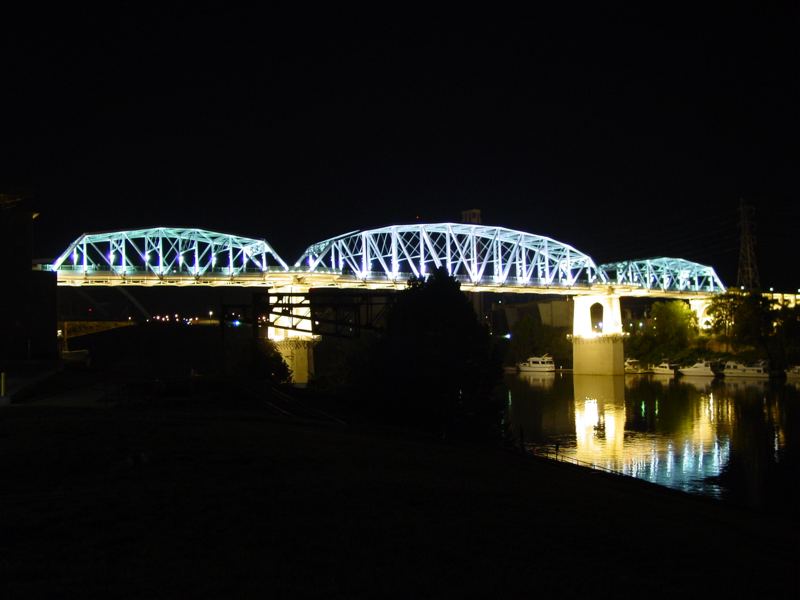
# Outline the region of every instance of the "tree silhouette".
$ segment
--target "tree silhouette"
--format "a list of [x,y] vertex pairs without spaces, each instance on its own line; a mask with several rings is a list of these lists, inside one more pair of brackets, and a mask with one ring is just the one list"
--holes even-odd
[[412,279],[401,293],[388,315],[386,332],[373,349],[366,380],[373,406],[391,421],[449,435],[455,433],[478,435],[486,435],[498,414],[497,404],[491,400],[492,391],[501,376],[500,361],[493,353],[489,333],[480,323],[466,295],[460,291],[460,284],[443,269],[437,269],[426,279]]

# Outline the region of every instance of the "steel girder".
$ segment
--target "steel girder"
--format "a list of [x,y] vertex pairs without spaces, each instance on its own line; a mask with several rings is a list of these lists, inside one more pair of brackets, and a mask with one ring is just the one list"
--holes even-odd
[[311,245],[296,263],[295,268],[315,272],[328,272],[351,274],[359,279],[370,280],[382,279],[394,281],[425,276],[434,268],[445,267],[449,274],[463,281],[475,284],[481,283],[563,287],[585,286],[607,282],[605,273],[599,270],[590,257],[570,246],[546,237],[499,227],[466,224],[438,223],[428,224],[394,225],[365,231],[355,231]]
[[667,291],[687,291],[721,293],[725,291],[725,287],[712,267],[678,258],[661,257],[659,258],[641,259],[602,264],[599,268],[605,272],[610,282],[615,284]]
[[100,272],[110,272],[121,277],[150,274],[160,277],[170,275],[234,277],[242,273],[274,270],[287,271],[288,266],[266,241],[199,229],[158,227],[138,230],[85,234],[72,243],[67,249],[51,266],[51,270],[89,274]]

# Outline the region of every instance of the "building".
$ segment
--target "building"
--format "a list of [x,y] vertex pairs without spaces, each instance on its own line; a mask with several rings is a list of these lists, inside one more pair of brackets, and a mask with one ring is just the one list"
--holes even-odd
[[0,363],[37,359],[53,359],[57,357],[56,273],[32,270],[32,245],[34,221],[38,215],[31,207],[29,201],[23,198],[0,194],[0,252],[5,262],[2,293],[0,293]]

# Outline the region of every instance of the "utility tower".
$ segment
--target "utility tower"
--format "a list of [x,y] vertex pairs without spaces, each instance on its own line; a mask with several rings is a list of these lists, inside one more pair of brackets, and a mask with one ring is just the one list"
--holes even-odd
[[740,218],[740,250],[737,280],[737,285],[748,290],[755,290],[760,289],[760,284],[755,249],[756,242],[753,230],[753,224],[754,208],[747,205],[743,199],[741,199],[739,208]]

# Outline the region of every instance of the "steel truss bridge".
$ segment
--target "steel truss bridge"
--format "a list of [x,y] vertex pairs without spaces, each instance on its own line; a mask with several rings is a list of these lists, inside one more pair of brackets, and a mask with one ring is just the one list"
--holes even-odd
[[450,223],[394,225],[348,233],[310,245],[295,264],[290,267],[265,240],[192,228],[157,228],[82,234],[52,263],[40,267],[57,273],[59,286],[196,286],[250,286],[276,289],[347,288],[374,289],[402,289],[411,277],[424,277],[440,267],[462,282],[463,291],[583,295],[613,292],[623,296],[706,297],[726,290],[712,267],[677,258],[652,258],[597,265],[588,254],[548,237],[500,227]]

